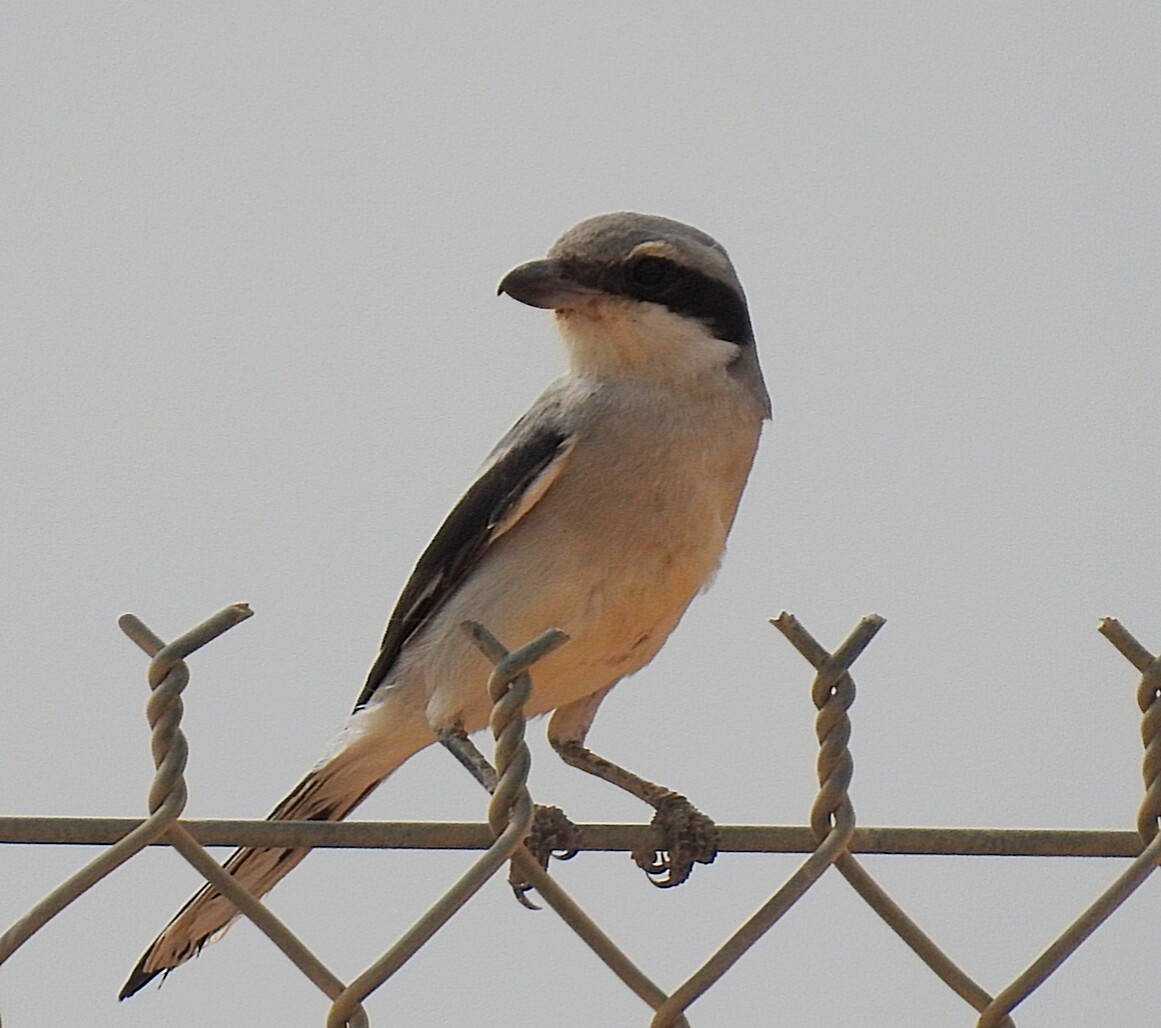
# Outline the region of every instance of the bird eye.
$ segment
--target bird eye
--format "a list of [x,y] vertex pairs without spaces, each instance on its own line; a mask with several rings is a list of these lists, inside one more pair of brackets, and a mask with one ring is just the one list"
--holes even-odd
[[660,289],[669,284],[674,276],[676,269],[672,262],[663,258],[651,256],[644,256],[629,266],[628,272],[629,278],[634,285],[643,290],[652,292]]

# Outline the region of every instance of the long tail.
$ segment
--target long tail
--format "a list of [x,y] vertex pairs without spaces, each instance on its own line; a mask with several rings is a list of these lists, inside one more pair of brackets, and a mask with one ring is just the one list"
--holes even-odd
[[[385,739],[376,732],[361,731],[358,722],[371,711],[356,715],[344,738],[347,744],[312,770],[276,807],[267,820],[342,820],[390,774],[420,748],[432,741],[429,728],[427,738]],[[191,898],[144,953],[118,995],[121,1000],[133,995],[159,974],[167,973],[199,953],[204,946],[219,939],[239,915],[237,909],[209,884]],[[223,867],[256,898],[260,898],[304,859],[310,849],[246,848],[236,850]]]

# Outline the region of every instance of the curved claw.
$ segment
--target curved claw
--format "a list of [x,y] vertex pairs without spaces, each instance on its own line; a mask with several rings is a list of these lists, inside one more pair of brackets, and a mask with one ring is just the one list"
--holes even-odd
[[[580,842],[580,832],[559,807],[536,805],[533,823],[525,845],[543,869],[547,870],[551,858],[566,860],[576,856]],[[509,877],[509,883],[518,902],[528,909],[537,910],[542,909],[526,897],[534,887],[520,876],[513,865]]]
[[517,872],[514,864],[510,867],[509,883],[515,899],[526,909],[538,911],[543,908],[529,900],[527,894],[534,889],[531,884],[521,878]]
[[532,828],[525,844],[546,870],[551,856],[561,860],[571,859],[577,854],[580,842],[580,831],[559,807],[536,805]]
[[685,797],[675,794],[665,798],[659,805],[651,824],[662,831],[665,843],[664,848],[656,850],[650,847],[634,850],[632,856],[635,862],[647,875],[654,886],[661,888],[671,888],[683,883],[689,878],[695,863],[711,864],[716,857],[720,835],[713,821],[694,807]]

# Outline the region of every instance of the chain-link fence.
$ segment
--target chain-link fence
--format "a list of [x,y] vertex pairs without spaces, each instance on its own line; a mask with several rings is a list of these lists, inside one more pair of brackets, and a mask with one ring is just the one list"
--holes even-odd
[[[813,668],[812,698],[817,710],[819,788],[808,827],[720,826],[720,852],[806,853],[803,863],[687,980],[668,991],[655,984],[543,868],[524,845],[535,811],[526,784],[530,766],[522,709],[531,688],[530,670],[537,660],[568,640],[555,630],[510,653],[480,625],[469,626],[473,638],[495,666],[489,682],[498,784],[489,805],[487,824],[183,821],[187,744],[180,727],[183,691],[190,677],[185,658],[251,614],[247,606],[235,604],[167,645],[131,614],[120,619],[123,631],[151,657],[147,678],[152,691],[147,708],[156,773],[148,798],[148,819],[0,818],[0,843],[103,845],[100,855],[50,893],[0,938],[0,964],[59,912],[149,845],[170,845],[260,929],[331,1000],[327,1028],[370,1024],[361,1001],[381,986],[508,862],[626,987],[652,1008],[651,1026],[688,1025],[685,1014],[832,866],[933,973],[978,1013],[978,1028],[1014,1025],[1010,1013],[1041,984],[1143,883],[1161,859],[1161,657],[1154,657],[1115,619],[1104,619],[1099,629],[1141,674],[1137,698],[1143,717],[1145,799],[1140,806],[1136,832],[887,828],[858,828],[849,791],[853,773],[849,711],[856,694],[850,668],[884,623],[880,616],[866,616],[833,652],[827,652],[793,616],[784,612],[772,623]],[[977,983],[879,886],[856,857],[861,853],[1132,858],[1126,869],[1021,973],[994,996]],[[350,982],[342,982],[283,923],[224,872],[204,847],[218,845],[293,847],[349,847],[483,850],[482,855],[384,954]],[[579,826],[578,851],[631,851],[662,843],[657,828],[610,824]]]

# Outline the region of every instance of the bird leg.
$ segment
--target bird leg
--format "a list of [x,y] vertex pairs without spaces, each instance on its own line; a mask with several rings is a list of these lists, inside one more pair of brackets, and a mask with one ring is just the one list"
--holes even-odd
[[656,812],[650,824],[662,830],[663,843],[661,850],[646,845],[632,851],[633,860],[648,876],[655,886],[667,888],[682,884],[690,875],[695,863],[711,864],[716,857],[720,835],[715,823],[693,806],[687,798],[669,789],[651,782],[593,753],[579,742],[553,740],[553,748],[566,763],[615,785],[653,807]]
[[[558,807],[535,804],[532,826],[524,844],[543,868],[547,870],[551,856],[565,861],[576,855],[579,842],[579,830]],[[470,739],[461,724],[437,730],[437,739],[490,794],[494,794],[498,781],[497,771]],[[518,902],[531,909],[539,909],[526,898],[533,886],[520,876],[512,863],[509,874],[509,883]]]
[[569,765],[617,786],[654,808],[656,813],[650,824],[661,830],[663,845],[658,850],[651,846],[638,847],[630,854],[656,887],[667,888],[682,884],[690,875],[695,863],[710,864],[715,859],[721,835],[714,822],[694,807],[686,797],[650,781],[595,754],[584,746],[584,740],[600,702],[608,694],[606,690],[569,706],[558,709],[549,725],[549,741],[559,756]]
[[439,741],[468,771],[489,794],[494,794],[498,781],[497,771],[470,739],[462,725],[456,724],[450,727],[438,729],[436,734]]

